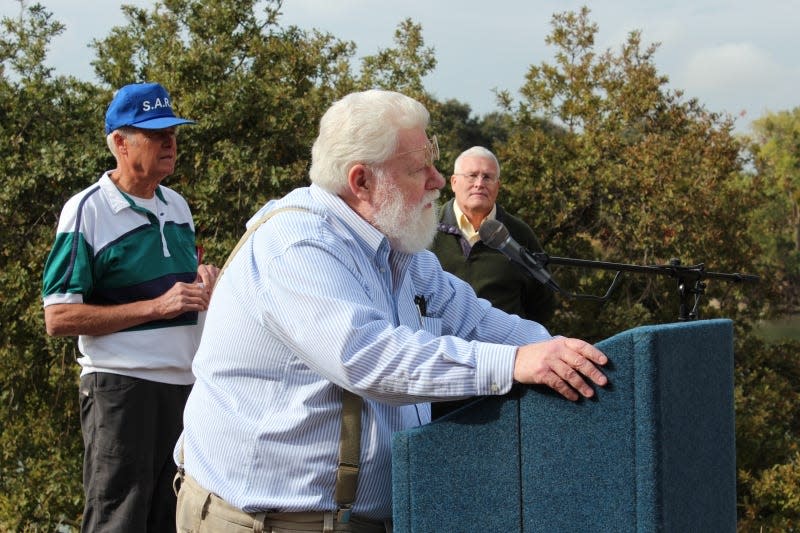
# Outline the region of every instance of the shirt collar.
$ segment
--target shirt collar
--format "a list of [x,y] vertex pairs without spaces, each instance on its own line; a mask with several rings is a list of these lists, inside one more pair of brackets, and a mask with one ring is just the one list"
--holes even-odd
[[[111,171],[106,171],[101,177],[98,183],[103,193],[107,198],[114,213],[118,213],[126,208],[133,208],[136,204],[130,197],[118,188],[110,176]],[[155,193],[161,203],[168,204],[161,190],[160,184],[156,189]]]
[[108,200],[111,207],[114,213],[118,213],[124,209],[131,207],[131,201],[123,195],[122,191],[119,190],[116,185],[110,177],[110,171],[106,171],[98,182],[102,192]]
[[373,253],[377,253],[381,246],[388,248],[388,241],[385,235],[355,212],[348,204],[338,196],[329,192],[314,184],[310,185],[310,191],[313,198],[325,206],[330,212],[344,223]]
[[389,242],[384,234],[360,216],[337,195],[328,192],[313,183],[310,187],[312,196],[327,208],[333,215],[344,223],[350,230],[375,257],[379,261],[386,261],[390,265],[394,286],[398,287],[406,270],[411,262],[414,254],[410,254],[391,249]]
[[[466,239],[472,244],[480,240],[479,232],[472,225],[467,217],[460,208],[457,201],[453,201],[453,208],[457,226]],[[489,213],[484,220],[494,220],[496,216],[497,207],[495,203]]]

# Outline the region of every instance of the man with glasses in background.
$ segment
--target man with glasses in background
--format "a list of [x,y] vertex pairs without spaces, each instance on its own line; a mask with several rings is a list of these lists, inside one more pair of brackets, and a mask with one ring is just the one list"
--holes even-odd
[[[456,158],[450,182],[455,197],[441,208],[437,233],[431,248],[440,260],[442,268],[469,283],[479,297],[489,300],[493,306],[526,319],[545,324],[552,316],[555,304],[554,293],[534,278],[522,267],[511,261],[499,251],[488,247],[480,239],[478,231],[484,220],[496,219],[507,227],[512,238],[522,246],[533,252],[544,251],[531,228],[520,219],[507,213],[496,201],[500,187],[500,165],[495,155],[485,147],[475,146],[463,152]],[[432,404],[432,418],[437,418],[469,402],[464,400]]]

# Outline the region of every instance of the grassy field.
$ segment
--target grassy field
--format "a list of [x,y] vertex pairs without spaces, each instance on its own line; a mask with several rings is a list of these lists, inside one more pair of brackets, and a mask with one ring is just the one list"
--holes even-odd
[[758,334],[766,340],[773,341],[789,339],[800,340],[800,315],[792,315],[780,319],[762,322],[757,329]]

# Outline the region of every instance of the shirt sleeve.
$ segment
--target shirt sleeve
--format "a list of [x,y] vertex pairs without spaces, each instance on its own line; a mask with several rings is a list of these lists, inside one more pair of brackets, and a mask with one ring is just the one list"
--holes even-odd
[[[90,244],[86,240],[83,233],[76,228],[71,231],[65,231],[59,230],[44,267],[42,295],[44,306],[59,303],[83,303],[83,295],[91,293],[93,286],[93,281],[91,263],[93,255]],[[63,228],[67,224],[62,220],[58,227]]]
[[430,278],[416,283],[431,294],[430,316],[441,321],[441,335],[416,327],[410,298],[397,301],[379,269],[357,262],[344,250],[319,242],[306,241],[289,247],[264,262],[269,282],[262,287],[259,296],[264,314],[262,320],[271,333],[282,340],[309,367],[329,380],[360,395],[392,404],[404,404],[507,392],[512,384],[515,353],[518,345],[549,338],[547,331],[536,323],[525,321],[492,308],[485,300],[479,300],[469,286],[430,264],[412,267],[412,274]]

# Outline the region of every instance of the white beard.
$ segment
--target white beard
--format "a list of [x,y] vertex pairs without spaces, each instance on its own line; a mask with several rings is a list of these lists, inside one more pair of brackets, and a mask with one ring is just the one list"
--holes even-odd
[[[405,253],[414,253],[427,249],[432,243],[437,231],[437,216],[438,206],[436,202],[440,194],[438,190],[427,192],[421,202],[415,206],[407,206],[399,188],[386,177],[382,176],[378,181],[376,194],[379,199],[376,213],[372,221],[373,225],[386,235],[393,249]],[[432,207],[425,207],[430,203]]]

